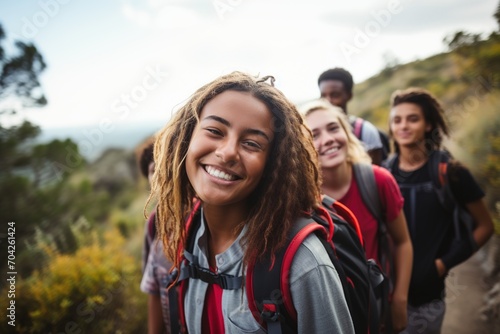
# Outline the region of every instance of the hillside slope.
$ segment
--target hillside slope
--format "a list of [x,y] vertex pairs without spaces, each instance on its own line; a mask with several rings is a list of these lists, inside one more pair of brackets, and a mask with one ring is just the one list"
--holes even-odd
[[500,203],[500,115],[497,111],[500,101],[500,34],[493,32],[487,40],[468,39],[458,44],[449,52],[440,54],[424,59],[386,69],[354,87],[354,98],[350,105],[350,112],[368,119],[384,130],[388,131],[389,107],[390,97],[395,90],[411,87],[420,87],[429,90],[442,102],[450,129],[450,137],[445,141],[445,145],[455,156],[469,167],[487,190],[489,208],[498,216],[495,207],[496,203]]

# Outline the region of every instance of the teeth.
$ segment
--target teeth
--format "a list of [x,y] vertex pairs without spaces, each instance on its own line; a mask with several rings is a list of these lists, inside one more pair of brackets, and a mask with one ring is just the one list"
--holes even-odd
[[206,169],[207,172],[211,175],[215,177],[229,181],[235,180],[236,178],[236,177],[219,170],[214,168],[215,167],[207,166]]
[[339,149],[338,147],[334,147],[334,148],[329,149],[322,154],[328,154],[338,151]]

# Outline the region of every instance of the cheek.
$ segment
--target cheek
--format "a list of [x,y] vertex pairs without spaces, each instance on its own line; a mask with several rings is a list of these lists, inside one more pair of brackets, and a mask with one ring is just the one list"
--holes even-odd
[[185,165],[185,169],[189,180],[191,180],[193,175],[193,171],[194,161],[193,162],[190,153],[189,149],[186,156]]
[[316,151],[319,151],[320,146],[320,142],[319,138],[317,138],[313,140],[313,144]]
[[188,177],[191,178],[191,174],[194,172],[194,168],[196,164],[196,160],[197,160],[200,154],[199,151],[199,146],[196,141],[194,137],[193,137],[186,153],[185,166]]
[[197,158],[202,152],[202,151],[207,149],[207,141],[203,139],[201,135],[196,131],[195,131],[191,137],[190,140],[186,155],[186,159],[190,157],[193,158]]
[[335,138],[336,141],[342,144],[344,144],[348,142],[348,138],[347,134],[343,131],[340,131],[336,133]]
[[261,179],[265,169],[267,160],[267,155],[263,155],[259,157],[254,157],[250,163],[252,174],[258,178],[254,181],[257,183],[260,182],[260,178]]

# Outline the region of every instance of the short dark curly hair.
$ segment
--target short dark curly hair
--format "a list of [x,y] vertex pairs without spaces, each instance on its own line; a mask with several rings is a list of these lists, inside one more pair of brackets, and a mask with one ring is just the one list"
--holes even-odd
[[322,81],[331,80],[337,80],[342,82],[346,91],[349,93],[352,93],[353,85],[354,84],[352,74],[346,70],[342,68],[337,67],[332,69],[327,70],[320,75],[318,79],[318,86]]
[[154,147],[154,142],[152,138],[145,143],[143,147],[140,151],[138,159],[138,163],[141,174],[146,178],[148,178],[149,172],[149,167],[150,163],[154,161],[154,155],[153,157]]

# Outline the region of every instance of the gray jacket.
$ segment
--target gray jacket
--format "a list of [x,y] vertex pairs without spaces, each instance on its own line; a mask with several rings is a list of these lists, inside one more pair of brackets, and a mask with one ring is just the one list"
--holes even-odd
[[[354,329],[339,277],[320,241],[315,235],[310,235],[304,241],[298,250],[292,263],[290,280],[292,300],[298,315],[298,333],[341,333],[345,334],[354,333]],[[222,299],[222,311],[224,318],[225,333],[266,333],[265,329],[255,320],[248,306],[245,290],[243,288],[236,290],[223,290]],[[184,302],[187,327],[189,333],[202,333],[202,319],[204,300],[208,284],[198,279],[190,279]],[[216,255],[216,261],[219,273],[241,276],[244,251],[239,242],[246,231],[245,227],[235,242],[223,253]],[[203,220],[196,234],[193,253],[198,259],[200,267],[208,268],[207,253],[207,238],[205,224]]]

